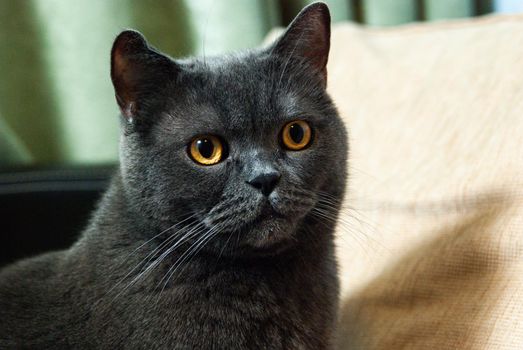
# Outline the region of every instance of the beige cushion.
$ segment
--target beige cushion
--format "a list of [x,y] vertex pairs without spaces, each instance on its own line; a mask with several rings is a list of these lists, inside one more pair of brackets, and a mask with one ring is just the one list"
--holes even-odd
[[339,338],[342,349],[523,349],[523,16],[499,16],[432,24],[418,24],[394,29],[372,30],[345,23],[334,28],[329,70],[329,89],[349,129],[351,144],[348,193],[338,231],[339,257],[342,281],[342,312]]

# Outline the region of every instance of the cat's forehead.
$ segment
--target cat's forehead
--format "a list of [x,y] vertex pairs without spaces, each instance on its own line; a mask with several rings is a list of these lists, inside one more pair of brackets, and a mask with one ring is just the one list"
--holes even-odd
[[299,99],[295,92],[285,86],[285,81],[277,74],[274,63],[265,58],[250,54],[241,56],[212,58],[202,61],[193,62],[191,68],[182,83],[186,85],[183,99],[178,99],[177,103],[173,104],[173,114],[178,115],[185,121],[190,114],[191,123],[201,126],[232,128],[242,130],[253,128],[269,126],[273,123],[282,121],[289,115],[298,113]]
[[276,93],[275,74],[273,64],[267,57],[258,54],[250,53],[219,57],[204,63],[201,67],[202,72],[207,79],[204,88],[212,88],[213,95],[218,101],[222,98],[232,102],[236,99],[240,102],[253,104],[257,102],[263,103],[274,97]]

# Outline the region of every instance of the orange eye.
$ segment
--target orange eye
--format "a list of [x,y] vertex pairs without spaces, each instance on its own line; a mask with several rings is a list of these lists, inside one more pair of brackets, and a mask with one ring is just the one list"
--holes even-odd
[[189,146],[189,154],[192,159],[196,162],[202,165],[212,165],[216,164],[222,160],[224,153],[224,149],[223,145],[221,141],[218,137],[210,135],[206,135],[204,136],[200,136],[194,139]]
[[284,126],[282,133],[282,141],[286,148],[290,150],[297,151],[303,149],[310,144],[312,136],[312,131],[310,125],[306,122],[302,120],[297,120],[289,123]]

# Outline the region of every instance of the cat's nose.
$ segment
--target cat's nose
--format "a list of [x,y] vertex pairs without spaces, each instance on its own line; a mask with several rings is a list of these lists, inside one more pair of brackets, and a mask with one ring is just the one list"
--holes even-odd
[[261,191],[264,196],[269,196],[272,192],[278,183],[281,176],[279,172],[273,170],[272,172],[260,174],[247,181],[248,184]]

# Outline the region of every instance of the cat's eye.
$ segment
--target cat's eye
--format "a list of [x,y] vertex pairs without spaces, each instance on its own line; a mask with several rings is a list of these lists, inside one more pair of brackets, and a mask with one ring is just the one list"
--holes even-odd
[[191,142],[189,146],[189,154],[192,159],[196,162],[202,165],[213,165],[218,163],[224,158],[225,152],[224,144],[222,142],[218,137],[210,135],[206,135],[204,136],[200,136],[194,139]]
[[310,144],[312,137],[312,130],[310,126],[306,121],[300,120],[296,120],[286,124],[282,131],[281,137],[283,145],[288,149],[295,151],[302,150]]

